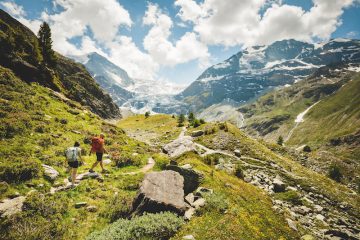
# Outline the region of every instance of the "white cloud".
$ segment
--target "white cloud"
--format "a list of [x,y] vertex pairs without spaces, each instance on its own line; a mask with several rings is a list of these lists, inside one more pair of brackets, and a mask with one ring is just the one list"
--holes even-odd
[[25,11],[24,11],[22,6],[17,5],[16,3],[12,2],[8,1],[10,2],[0,2],[0,6],[1,4],[5,9],[7,12],[16,17],[23,16],[27,15],[26,14]]
[[187,32],[178,40],[173,44],[169,39],[173,25],[171,18],[162,12],[157,5],[149,4],[145,15],[143,19],[143,24],[151,26],[151,28],[143,41],[144,47],[156,62],[165,66],[173,66],[180,63],[184,63],[189,61],[198,59],[201,64],[206,64],[208,61],[209,55],[207,47],[204,43],[200,42],[195,32]]
[[346,37],[350,38],[354,38],[359,35],[359,32],[357,31],[351,31],[347,33],[346,36]]
[[[300,40],[310,41],[313,39],[328,39],[331,35],[341,23],[341,16],[344,9],[352,4],[353,0],[313,0],[314,5],[309,11],[305,11],[300,7],[284,4],[280,1],[268,0],[246,0],[242,1],[234,0],[221,1],[213,0],[208,0],[198,3],[194,0],[176,0],[175,5],[180,7],[178,16],[184,21],[191,21],[194,25],[194,31],[200,35],[202,41],[211,45],[222,45],[226,46],[268,44],[274,41],[279,40],[292,38]],[[266,8],[264,15],[260,13]]]
[[108,58],[113,62],[127,71],[131,77],[145,79],[154,79],[159,68],[159,65],[154,61],[150,55],[143,52],[137,47],[130,37],[122,36],[118,36],[115,41],[109,42],[107,45],[107,47],[110,51]]

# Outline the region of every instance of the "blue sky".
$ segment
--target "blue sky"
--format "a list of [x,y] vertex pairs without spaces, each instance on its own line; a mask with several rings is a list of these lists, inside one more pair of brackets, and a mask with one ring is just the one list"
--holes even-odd
[[165,80],[180,84],[188,84],[193,81],[209,66],[224,60],[228,58],[246,46],[261,44],[269,44],[274,41],[289,38],[312,42],[317,41],[325,41],[331,38],[360,38],[360,2],[356,0],[301,0],[252,0],[245,1],[231,0],[224,1],[216,0],[156,0],[150,1],[132,0],[0,0],[0,7],[8,12],[36,32],[40,23],[45,20],[50,23],[53,32],[54,48],[61,53],[68,56],[83,55],[96,50],[127,71],[132,76],[138,78],[149,78]]

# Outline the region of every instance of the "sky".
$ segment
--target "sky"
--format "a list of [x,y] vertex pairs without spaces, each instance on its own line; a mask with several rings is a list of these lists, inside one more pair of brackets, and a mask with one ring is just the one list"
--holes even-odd
[[52,30],[53,46],[55,50],[66,56],[83,56],[91,52],[97,52],[128,72],[131,77],[136,78],[168,81],[176,84],[187,85],[192,82],[208,67],[224,60],[248,46],[270,44],[275,41],[286,39],[294,39],[309,42],[320,42],[335,38],[360,38],[360,0],[170,0],[5,0],[0,0],[0,7],[36,33],[43,21],[48,22]]

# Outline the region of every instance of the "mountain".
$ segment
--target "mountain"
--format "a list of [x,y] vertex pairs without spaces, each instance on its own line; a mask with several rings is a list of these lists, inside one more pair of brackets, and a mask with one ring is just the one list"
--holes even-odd
[[287,40],[279,41],[267,46],[259,46],[249,47],[238,53],[221,63],[214,65],[206,70],[188,87],[176,98],[190,105],[194,111],[198,111],[214,104],[219,103],[226,99],[230,99],[240,103],[244,103],[256,98],[275,87],[297,82],[305,78],[321,67],[334,63],[353,62],[353,63],[360,62],[360,41],[347,39],[334,39],[326,43],[317,44],[306,43],[294,40]]
[[88,55],[80,57],[74,57],[74,59],[83,63],[96,81],[106,92],[108,92],[117,104],[124,109],[126,108],[137,113],[144,113],[148,111],[159,113],[166,113],[170,114],[175,113],[181,113],[187,106],[173,97],[185,88],[183,86],[174,84],[166,81],[143,79],[136,79],[129,77],[126,71],[116,65],[106,58],[96,53],[92,53]]
[[91,74],[92,76],[103,89],[108,92],[117,105],[121,106],[123,104],[128,100],[133,97],[134,97],[134,93],[127,90],[125,88],[133,84],[134,84],[134,80],[129,77],[126,71],[114,64],[104,57],[96,53],[91,53],[86,56],[87,62],[86,60],[84,64],[87,69]]
[[57,53],[57,65],[53,68],[49,68],[45,67],[40,64],[41,57],[39,52],[37,38],[32,31],[13,18],[7,13],[0,9],[0,65],[11,70],[21,79],[26,82],[36,82],[42,85],[50,88],[73,100],[77,101],[102,117],[109,118],[117,118],[121,116],[119,109],[108,94],[104,93],[87,71],[84,66],[73,61]]
[[271,142],[276,142],[279,136],[283,137],[287,146],[302,150],[304,146],[309,146],[312,150],[312,154],[305,159],[300,159],[303,164],[319,172],[326,173],[330,164],[336,164],[345,172],[344,177],[349,185],[355,187],[357,183],[357,177],[360,173],[357,167],[360,154],[360,144],[359,140],[360,126],[360,64],[352,63],[322,67],[309,77],[290,86],[271,91],[253,102],[240,107],[239,111],[243,114],[244,122],[242,129],[254,137],[261,138]]

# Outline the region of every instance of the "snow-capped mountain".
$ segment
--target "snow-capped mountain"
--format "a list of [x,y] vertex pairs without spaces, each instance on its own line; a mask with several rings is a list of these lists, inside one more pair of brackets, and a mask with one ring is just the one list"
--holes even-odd
[[293,83],[301,80],[308,76],[322,66],[347,62],[360,62],[360,41],[347,39],[334,39],[326,43],[317,44],[306,43],[294,40],[289,40],[277,41],[270,45],[249,47],[226,60],[209,68],[204,72],[187,88],[182,93],[177,96],[177,99],[189,104],[195,112],[214,104],[219,103],[226,99],[230,99],[240,103],[246,102],[267,91],[274,87]]
[[179,112],[179,110],[183,104],[175,99],[174,96],[182,91],[185,87],[185,86],[174,84],[166,81],[156,80],[134,79],[130,77],[126,71],[113,63],[106,58],[96,53],[91,53],[76,59],[82,62],[95,79],[104,90],[107,91],[117,104],[121,107],[129,109],[133,112],[138,113],[143,113],[147,111],[162,113],[174,113]]

